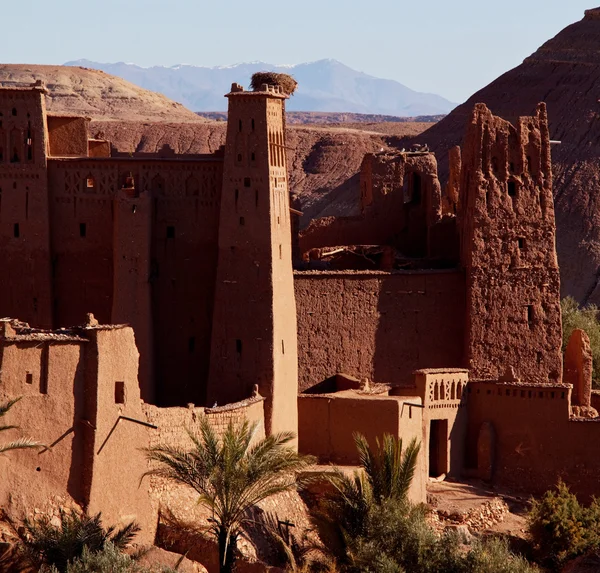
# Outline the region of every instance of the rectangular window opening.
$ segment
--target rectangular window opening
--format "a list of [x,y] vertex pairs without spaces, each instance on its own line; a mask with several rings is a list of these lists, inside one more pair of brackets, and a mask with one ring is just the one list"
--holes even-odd
[[512,181],[509,181],[507,186],[508,190],[508,195],[511,197],[515,197],[517,193],[517,191],[516,182],[511,180]]
[[285,349],[284,340],[281,341],[282,354],[285,354]]
[[249,177],[245,177],[247,178],[244,178],[244,186],[246,187],[250,187],[251,185],[251,179]]
[[85,238],[87,233],[86,223],[80,223],[79,228],[80,237]]
[[244,226],[245,224],[245,219],[244,217],[240,217],[239,222],[241,226]]
[[243,353],[242,352],[242,343],[241,339],[236,339],[236,352],[239,354]]
[[20,228],[19,223],[15,223],[13,228],[13,232],[14,238],[19,238],[20,236]]
[[175,227],[173,226],[167,226],[166,233],[166,238],[169,239],[174,239],[175,237]]
[[529,327],[531,328],[533,324],[533,320],[534,316],[533,307],[532,305],[527,305],[526,310],[526,316]]
[[123,381],[116,381],[115,384],[115,404],[125,404],[125,382]]
[[518,238],[518,246],[520,250],[524,250],[525,248],[525,238]]
[[34,384],[33,383],[33,375],[31,372],[27,372],[26,375],[26,383],[30,385]]

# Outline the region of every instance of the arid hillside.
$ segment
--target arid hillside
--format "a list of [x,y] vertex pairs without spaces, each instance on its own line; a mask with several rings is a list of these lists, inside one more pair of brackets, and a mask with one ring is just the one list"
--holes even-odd
[[531,113],[538,102],[543,101],[547,103],[552,139],[561,141],[560,145],[553,146],[554,189],[557,224],[557,247],[561,271],[562,295],[573,295],[578,301],[600,303],[600,22],[600,8],[587,11],[583,20],[571,25],[547,42],[519,66],[503,75],[474,95],[445,118],[421,136],[436,152],[443,172],[448,148],[461,142],[467,118],[475,103],[482,102],[488,105],[494,114],[510,119]]
[[97,70],[75,67],[15,64],[0,64],[0,87],[8,87],[29,85],[38,79],[44,81],[49,91],[47,105],[49,112],[83,115],[99,120],[105,119],[132,120],[140,121],[149,120],[153,121],[202,122],[203,120],[181,105],[159,94],[138,87],[126,81]]

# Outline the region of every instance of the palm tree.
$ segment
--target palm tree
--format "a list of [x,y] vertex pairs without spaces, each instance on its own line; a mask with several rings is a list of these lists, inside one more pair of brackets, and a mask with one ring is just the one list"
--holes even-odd
[[364,435],[354,433],[354,439],[358,452],[361,469],[349,475],[336,468],[329,478],[332,489],[311,512],[311,518],[319,531],[327,553],[343,562],[347,556],[348,543],[365,534],[366,522],[369,511],[375,506],[380,506],[388,500],[405,502],[414,476],[420,447],[415,438],[403,450],[403,440],[388,434],[384,435],[382,441],[376,438],[376,449],[371,448]]
[[263,500],[279,493],[291,490],[300,484],[295,473],[315,462],[313,457],[300,455],[286,445],[296,436],[291,432],[283,432],[269,436],[252,443],[257,425],[245,422],[237,426],[230,422],[220,441],[207,419],[202,419],[199,436],[188,431],[193,447],[189,450],[164,445],[148,448],[146,456],[157,465],[145,474],[163,477],[191,487],[199,494],[199,502],[212,512],[209,530],[217,539],[219,548],[220,572],[225,573],[232,571],[236,556],[237,542],[243,527],[249,518],[249,510]]
[[[0,454],[8,451],[20,449],[37,448],[42,445],[30,438],[24,437],[4,444],[0,444]],[[14,405],[23,398],[19,397],[0,405],[0,418],[4,417]],[[18,429],[18,426],[12,425],[0,425],[0,432],[12,429]]]
[[81,514],[73,509],[69,512],[60,509],[60,526],[54,525],[49,517],[45,516],[35,521],[25,520],[23,530],[17,530],[25,553],[31,563],[39,567],[44,564],[50,567],[55,567],[59,573],[65,573],[71,563],[82,557],[85,551],[92,553],[100,553],[110,544],[116,551],[122,551],[128,546],[140,529],[136,523],[132,522],[118,530],[113,527],[103,528],[100,513],[93,515]]

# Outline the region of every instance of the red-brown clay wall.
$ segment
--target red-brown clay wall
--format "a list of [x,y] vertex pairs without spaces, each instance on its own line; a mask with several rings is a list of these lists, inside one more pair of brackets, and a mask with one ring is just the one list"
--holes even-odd
[[312,248],[346,245],[393,245],[409,256],[425,256],[429,254],[428,230],[441,217],[440,186],[437,176],[437,163],[433,154],[399,154],[368,154],[363,161],[360,178],[362,215],[357,217],[328,217],[315,220],[301,233],[299,238],[300,252],[304,253]]
[[562,369],[561,346],[560,284],[555,245],[555,228],[549,136],[545,106],[541,103],[535,116],[520,118],[516,126],[494,116],[482,103],[474,109],[463,147],[462,178],[459,219],[462,232],[462,256],[467,278],[467,365],[475,378],[494,379],[503,374],[507,366],[513,366],[523,379],[547,384],[560,381]]
[[47,133],[45,123],[45,104],[43,90],[37,89],[0,90],[0,266],[4,280],[0,280],[0,316],[19,316],[22,320],[47,328],[52,328],[52,296],[50,275],[51,269],[49,249],[49,227],[46,170],[46,157]]
[[[135,343],[133,329],[126,327],[100,327],[93,329],[87,329],[86,333],[91,339],[86,348],[86,400],[88,409],[87,418],[93,427],[89,433],[92,460],[92,475],[85,476],[89,479],[88,511],[94,514],[101,511],[106,523],[123,525],[133,520],[141,526],[140,542],[153,543],[157,517],[151,506],[148,494],[148,483],[139,483],[147,467],[147,461],[143,448],[148,446],[151,429],[138,422],[146,422],[142,407],[137,375],[139,355]],[[118,420],[121,415],[131,419]]]
[[210,354],[214,292],[217,268],[217,251],[219,226],[220,192],[222,181],[222,163],[218,161],[186,163],[177,167],[164,161],[160,170],[149,171],[146,188],[154,186],[154,198],[151,259],[152,313],[154,323],[155,379],[158,403],[165,406],[189,403],[205,404]]
[[[322,463],[331,462],[346,465],[359,465],[359,459],[353,435],[357,431],[364,435],[372,446],[386,433],[402,438],[405,445],[415,438],[422,445],[410,493],[411,499],[415,502],[425,502],[426,460],[426,450],[422,444],[423,437],[422,426],[422,408],[407,406],[401,398],[358,395],[352,391],[342,394],[304,395],[298,396],[299,436],[299,452],[317,456]],[[418,404],[421,402],[420,398],[414,397],[408,401]]]
[[600,438],[600,423],[596,420],[575,421],[569,419],[569,405],[571,389],[567,387],[536,385],[517,385],[470,382],[469,386],[468,403],[469,421],[468,425],[467,462],[471,468],[477,465],[477,440],[482,423],[491,421],[496,435],[495,460],[493,482],[539,495],[556,484],[561,477],[577,494],[585,498],[598,493],[598,476],[600,472],[600,461],[595,453],[595,445]]
[[48,116],[47,120],[49,144],[49,155],[56,157],[86,157],[88,154],[88,129],[89,119],[82,117],[72,117]]
[[28,436],[44,444],[55,444],[47,451],[29,450],[15,451],[2,457],[0,461],[0,503],[12,514],[31,511],[35,508],[44,508],[55,502],[57,498],[72,498],[79,502],[83,502],[82,475],[83,457],[82,422],[83,416],[84,376],[82,365],[83,348],[88,341],[77,342],[32,340],[19,342],[3,341],[0,353],[0,402],[22,396],[22,400],[13,407],[5,419],[6,423],[19,426],[20,430],[3,431],[5,442],[21,436]]
[[[154,349],[154,384],[159,390],[156,398],[160,404],[204,403],[209,360],[213,294],[216,266],[219,202],[222,168],[221,161],[197,160],[186,161],[111,159],[50,160],[49,169],[52,210],[52,248],[53,252],[56,326],[62,326],[83,323],[87,312],[92,312],[101,323],[128,322],[134,327],[144,362],[149,347]],[[151,321],[140,296],[126,297],[123,293],[143,289],[145,285],[149,290]],[[139,202],[120,197],[128,192],[121,188],[133,183],[132,195],[141,194]],[[141,371],[143,389],[148,388],[147,367]],[[144,397],[150,401],[155,397],[144,391]],[[115,245],[115,233],[124,244]],[[148,223],[138,224],[141,217]],[[142,254],[136,258],[134,250]]]
[[113,197],[118,185],[118,169],[115,164],[99,163],[93,160],[75,160],[71,161],[49,160],[48,172],[50,196],[51,242],[53,266],[54,316],[56,327],[65,327],[84,323],[86,314],[92,312],[102,325],[111,323],[113,280]]
[[460,271],[368,272],[339,271],[325,272],[295,272],[295,282],[298,318],[299,388],[303,391],[338,373],[346,373],[361,379],[366,377],[373,381],[390,383],[394,385],[411,383],[413,371],[420,368],[461,367],[463,362],[464,320],[464,276]]

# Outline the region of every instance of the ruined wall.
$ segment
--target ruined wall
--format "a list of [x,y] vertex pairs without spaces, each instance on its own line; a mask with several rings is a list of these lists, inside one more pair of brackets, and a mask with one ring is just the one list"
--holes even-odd
[[536,494],[540,494],[556,485],[558,478],[563,479],[575,493],[585,498],[598,493],[598,477],[600,470],[600,461],[595,453],[595,445],[600,437],[600,420],[577,420],[569,418],[570,410],[571,387],[562,385],[473,383],[469,382],[468,409],[469,416],[467,450],[467,467],[477,468],[477,441],[484,422],[491,423],[495,436],[492,473],[494,483]]
[[90,119],[82,117],[54,116],[47,116],[48,137],[49,145],[48,143],[49,156],[60,157],[88,157],[88,128]]
[[460,271],[363,272],[342,271],[322,272],[295,272],[295,282],[298,318],[299,386],[302,391],[340,372],[363,378],[395,385],[412,381],[412,372],[418,368],[459,367],[463,366],[464,316],[464,276]]
[[393,154],[387,153],[367,154],[362,162],[360,178],[362,216],[356,217],[329,217],[312,221],[299,237],[300,252],[304,253],[312,248],[347,245],[392,245],[408,256],[424,257],[429,254],[429,229],[441,218],[441,197],[440,186],[437,176],[437,163],[433,154],[425,153],[399,153]]
[[0,89],[0,266],[4,280],[0,280],[0,316],[18,316],[23,320],[41,327],[52,328],[52,302],[51,263],[49,247],[49,228],[46,171],[46,157],[47,135],[45,115],[45,90],[39,86],[30,88]]
[[[246,420],[257,425],[254,440],[262,439],[265,435],[264,410],[264,400],[260,397],[218,408],[180,407],[163,408],[146,404],[142,405],[146,421],[156,427],[149,432],[149,446],[168,445],[186,450],[194,446],[187,431],[197,434],[200,430],[200,422],[206,418],[220,438],[230,422],[238,424]],[[168,508],[176,513],[184,507],[189,514],[190,508],[198,508],[196,494],[189,488],[176,484],[172,481],[153,476],[146,479],[153,508],[157,511],[161,508]]]
[[462,236],[462,259],[467,278],[467,322],[466,339],[468,365],[474,378],[496,379],[508,365],[513,365],[524,380],[546,383],[559,381],[561,377],[561,323],[559,299],[559,272],[555,248],[555,230],[549,136],[545,106],[540,104],[535,116],[520,118],[516,126],[494,116],[482,103],[475,107],[468,127],[462,154],[462,177],[459,219]]
[[[299,395],[298,400],[299,426],[299,452],[317,456],[321,463],[331,462],[346,465],[359,465],[359,459],[353,435],[357,431],[365,436],[374,448],[377,439],[381,440],[385,433],[401,437],[405,445],[415,438],[420,444],[423,440],[422,423],[422,408],[408,406],[404,400],[395,397],[362,395],[352,391],[319,395]],[[422,447],[419,456],[409,495],[413,502],[425,502],[426,462],[426,449]],[[417,404],[421,402],[420,398],[414,397],[407,401]]]

